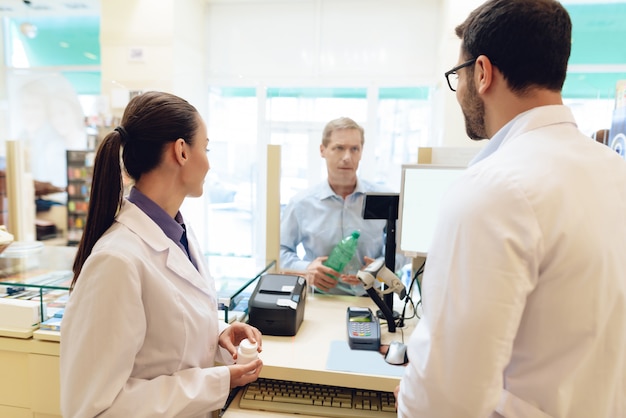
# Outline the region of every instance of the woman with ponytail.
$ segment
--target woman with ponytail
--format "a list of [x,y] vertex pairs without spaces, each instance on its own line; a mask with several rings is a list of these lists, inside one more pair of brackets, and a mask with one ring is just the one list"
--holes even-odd
[[[224,405],[231,388],[256,380],[262,367],[261,359],[245,365],[235,365],[236,347],[244,337],[262,344],[259,330],[243,323],[226,324],[218,320],[218,306],[214,282],[192,231],[186,227],[179,209],[185,197],[201,197],[205,177],[210,167],[206,152],[208,142],[206,126],[196,109],[186,101],[171,94],[160,92],[147,92],[132,99],[126,108],[120,125],[105,137],[96,154],[87,221],[74,263],[70,297],[64,314],[61,339],[61,409],[64,417],[206,417]],[[123,170],[134,182],[128,196],[124,197],[122,174]],[[216,360],[226,366],[215,366]]]

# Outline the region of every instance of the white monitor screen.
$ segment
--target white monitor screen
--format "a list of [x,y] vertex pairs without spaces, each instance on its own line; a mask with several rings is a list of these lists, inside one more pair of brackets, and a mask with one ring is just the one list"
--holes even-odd
[[426,164],[412,164],[402,166],[402,181],[399,206],[399,243],[400,249],[406,256],[426,256],[428,252],[438,219],[440,202],[444,193],[455,179],[464,171],[466,167],[455,167]]

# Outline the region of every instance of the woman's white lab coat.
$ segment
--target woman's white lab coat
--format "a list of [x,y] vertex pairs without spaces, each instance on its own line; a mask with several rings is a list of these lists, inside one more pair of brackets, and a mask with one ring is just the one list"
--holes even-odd
[[184,253],[143,211],[126,200],[114,224],[97,243],[85,264],[67,305],[62,324],[60,364],[61,386],[61,407],[64,418],[87,417],[203,417],[223,406],[229,392],[230,374],[226,366],[213,367],[217,354],[226,354],[218,360],[227,363],[232,362],[230,355],[218,346],[218,336],[227,325],[218,320],[215,285],[193,233],[189,233],[190,250],[198,265],[197,271]]

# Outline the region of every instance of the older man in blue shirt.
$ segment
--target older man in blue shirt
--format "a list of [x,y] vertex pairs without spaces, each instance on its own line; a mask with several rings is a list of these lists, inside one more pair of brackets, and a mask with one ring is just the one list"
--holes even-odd
[[[304,273],[308,283],[325,293],[335,294],[364,295],[365,291],[356,276],[356,271],[376,258],[384,256],[385,220],[364,220],[361,213],[365,194],[369,192],[382,192],[381,187],[358,178],[357,171],[362,154],[364,141],[364,129],[350,118],[343,117],[329,122],[324,129],[320,149],[321,157],[326,160],[328,178],[319,184],[296,195],[286,207],[281,220],[281,247],[280,260],[282,269]],[[323,265],[334,246],[343,238],[356,230],[360,232],[357,253],[343,274]],[[305,253],[302,259],[298,255],[297,248],[301,243]],[[332,276],[340,278],[335,280]]]

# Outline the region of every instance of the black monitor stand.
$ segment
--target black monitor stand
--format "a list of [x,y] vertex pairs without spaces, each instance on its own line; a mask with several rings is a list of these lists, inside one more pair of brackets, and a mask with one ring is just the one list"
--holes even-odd
[[[399,194],[395,193],[366,193],[364,201],[362,213],[363,219],[386,219],[385,266],[395,273],[396,235],[396,221],[398,218]],[[384,304],[377,302],[381,300],[376,291],[372,288],[373,293],[367,292],[381,309],[377,313],[378,316],[387,320],[388,328],[389,332],[395,332],[395,320],[399,318],[399,314],[393,310],[393,292],[383,296]],[[383,290],[387,287],[383,283]]]

